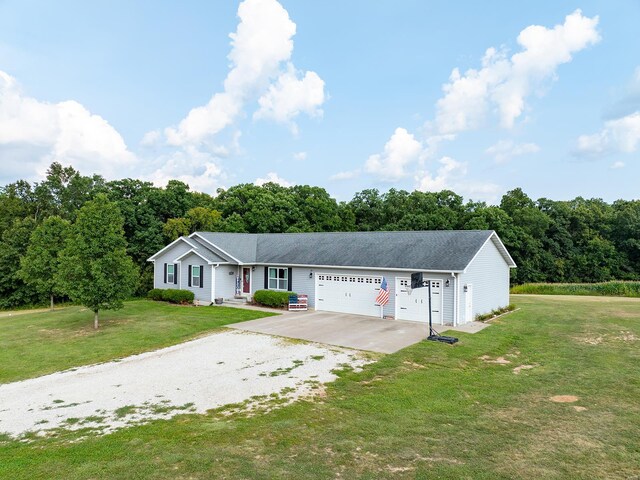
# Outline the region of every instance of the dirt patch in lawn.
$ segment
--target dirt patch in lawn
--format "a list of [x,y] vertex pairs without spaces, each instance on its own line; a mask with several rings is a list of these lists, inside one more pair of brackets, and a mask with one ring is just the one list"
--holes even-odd
[[579,397],[571,395],[559,395],[551,397],[550,398],[551,401],[557,403],[573,403],[578,401]]
[[589,345],[600,345],[613,342],[622,342],[629,343],[639,341],[640,337],[631,331],[626,330],[622,330],[616,333],[607,333],[592,335],[588,335],[574,338],[577,341]]
[[514,374],[518,375],[524,370],[529,370],[534,368],[538,366],[539,365],[533,364],[535,365],[521,365],[517,367],[514,368],[513,371]]
[[504,365],[510,364],[512,362],[511,361],[505,358],[503,357],[505,356],[500,356],[494,359],[487,355],[482,355],[484,356],[479,357],[479,359],[486,363]]

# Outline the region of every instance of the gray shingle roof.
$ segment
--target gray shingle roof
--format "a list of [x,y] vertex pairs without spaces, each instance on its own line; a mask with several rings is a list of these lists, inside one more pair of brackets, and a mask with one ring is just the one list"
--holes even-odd
[[[302,265],[351,266],[369,268],[394,268],[424,270],[455,271],[463,271],[494,231],[467,230],[465,231],[413,231],[391,232],[348,232],[272,234],[251,234],[204,232],[195,233],[242,263]],[[508,264],[510,259],[505,249],[503,253]]]
[[257,241],[259,234],[253,234],[233,233],[211,232],[195,232],[201,237],[220,248],[221,250],[242,263],[256,263]]
[[226,262],[226,259],[225,259],[206,248],[202,247],[199,247],[195,250],[201,255],[209,262],[212,263],[221,263]]

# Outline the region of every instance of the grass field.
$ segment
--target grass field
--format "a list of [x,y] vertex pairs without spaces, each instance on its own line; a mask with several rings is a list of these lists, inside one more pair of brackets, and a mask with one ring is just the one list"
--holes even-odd
[[268,313],[224,307],[207,308],[186,307],[145,300],[126,302],[126,307],[122,310],[100,312],[100,330],[93,330],[93,313],[81,307],[67,307],[53,312],[45,311],[33,313],[16,312],[15,316],[3,311],[0,317],[0,384],[37,376],[77,366],[101,362],[179,343],[226,324],[268,316]]
[[[111,435],[72,442],[74,436],[35,440],[32,444],[0,440],[0,478],[128,479],[293,478],[330,479],[428,478],[475,479],[552,478],[637,478],[640,473],[640,300],[621,298],[515,296],[512,300],[521,309],[494,321],[493,326],[473,335],[459,333],[460,342],[454,346],[424,342],[384,357],[360,373],[346,373],[327,388],[325,396],[261,414],[224,416],[221,411],[202,415],[187,415],[124,430]],[[551,401],[556,396],[577,396],[571,404]],[[8,371],[7,377],[25,376]],[[32,349],[46,348],[39,342]]]
[[590,283],[532,283],[514,286],[510,289],[512,294],[558,295],[610,296],[631,297],[640,297],[640,282],[626,281],[610,281],[612,282]]

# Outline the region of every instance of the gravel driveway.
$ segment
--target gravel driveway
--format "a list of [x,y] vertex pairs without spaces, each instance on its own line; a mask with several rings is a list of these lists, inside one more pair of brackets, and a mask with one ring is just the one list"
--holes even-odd
[[332,371],[347,366],[358,369],[368,361],[357,351],[316,344],[295,343],[267,335],[233,331],[225,331],[170,347],[102,364],[83,367],[23,381],[0,385],[0,431],[18,439],[29,431],[43,436],[58,428],[73,429],[90,428],[102,433],[160,418],[168,418],[181,413],[203,413],[210,409],[245,402],[249,405],[267,401],[269,396],[275,394],[290,401],[311,393],[318,384],[333,381],[336,377]]

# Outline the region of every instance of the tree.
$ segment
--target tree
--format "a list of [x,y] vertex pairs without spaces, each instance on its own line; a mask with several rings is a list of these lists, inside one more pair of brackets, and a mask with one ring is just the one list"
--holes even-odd
[[21,305],[34,304],[41,300],[32,286],[26,284],[19,275],[20,265],[20,258],[26,252],[30,236],[37,224],[30,216],[23,219],[15,219],[10,229],[4,230],[0,244],[0,308],[12,308]]
[[76,219],[61,255],[58,279],[65,292],[71,299],[80,303],[94,312],[94,329],[99,327],[99,311],[122,308],[124,299],[130,296],[135,288],[139,271],[127,254],[123,226],[124,221],[116,205],[108,200],[105,194],[98,194],[95,199],[86,203],[79,211]]
[[172,242],[178,238],[182,236],[188,236],[191,232],[191,224],[189,220],[184,218],[175,218],[167,220],[163,227],[163,232],[165,237],[168,242]]
[[32,232],[26,254],[20,260],[20,270],[18,274],[25,283],[32,286],[39,294],[49,296],[51,311],[54,307],[54,295],[63,293],[56,280],[56,276],[59,269],[59,255],[69,234],[70,223],[56,216],[48,218]]
[[202,207],[194,207],[187,211],[186,218],[190,224],[191,232],[198,231],[217,231],[220,225],[221,215],[219,211]]

